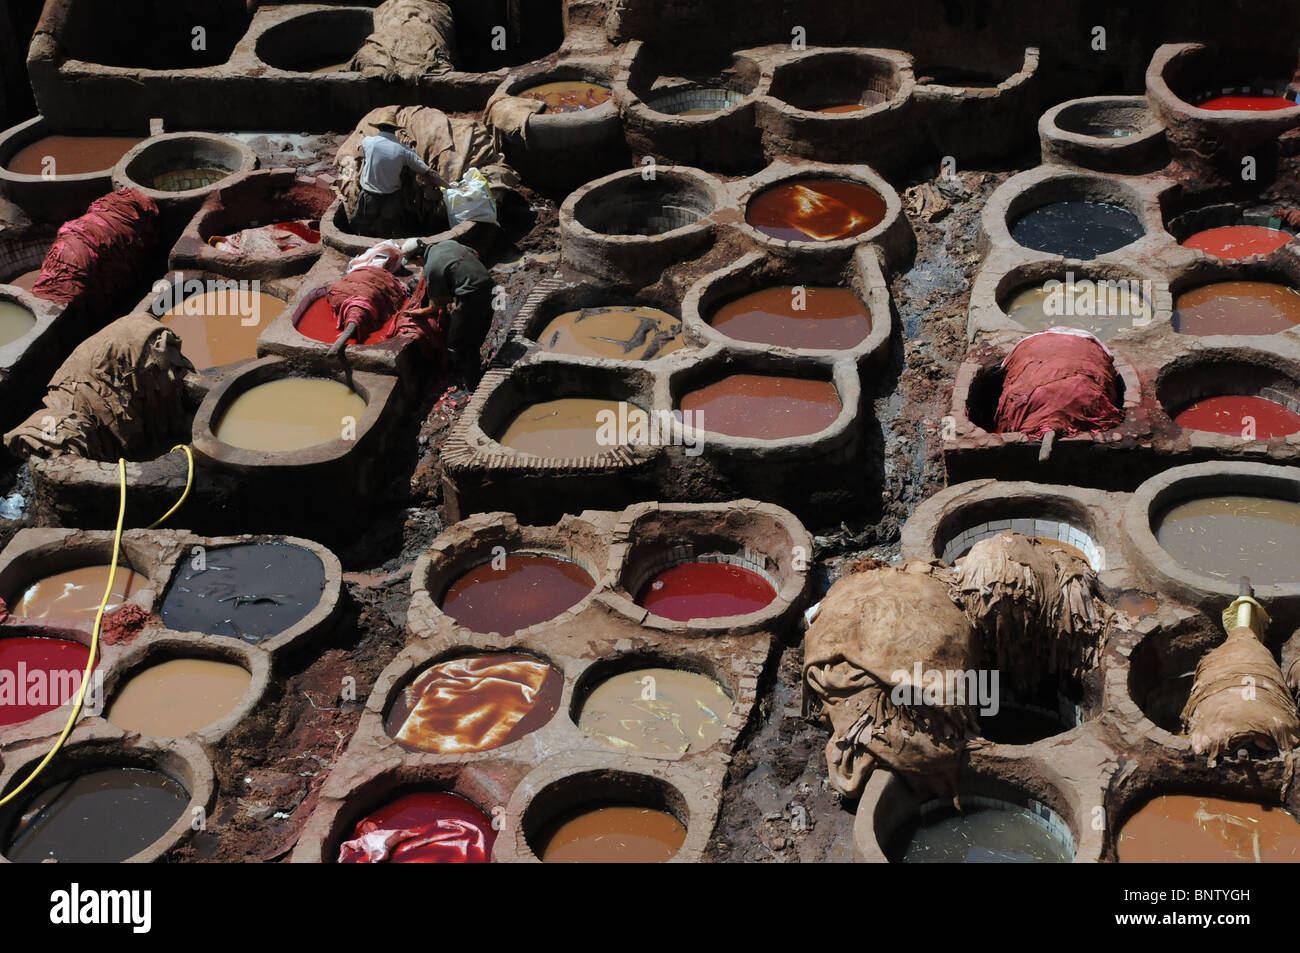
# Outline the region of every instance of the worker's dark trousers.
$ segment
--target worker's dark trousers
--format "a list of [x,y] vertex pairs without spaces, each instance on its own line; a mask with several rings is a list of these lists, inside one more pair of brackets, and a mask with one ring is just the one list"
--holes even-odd
[[480,370],[480,349],[491,328],[493,317],[492,290],[488,288],[458,298],[456,307],[451,310],[447,339],[449,369],[471,375],[476,381]]
[[394,238],[405,237],[405,232],[408,227],[410,215],[400,191],[388,194],[373,193],[362,189],[355,214],[350,223],[356,234],[381,238]]

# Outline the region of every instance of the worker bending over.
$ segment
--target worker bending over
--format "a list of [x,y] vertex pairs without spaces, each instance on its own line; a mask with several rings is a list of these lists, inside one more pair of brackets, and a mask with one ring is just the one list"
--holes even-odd
[[489,272],[472,249],[450,239],[429,246],[418,239],[409,239],[403,246],[402,251],[408,262],[422,261],[427,288],[425,300],[412,314],[432,316],[441,311],[448,311],[446,344],[448,370],[465,387],[472,390],[481,375],[480,349],[490,330],[493,318],[493,281]]

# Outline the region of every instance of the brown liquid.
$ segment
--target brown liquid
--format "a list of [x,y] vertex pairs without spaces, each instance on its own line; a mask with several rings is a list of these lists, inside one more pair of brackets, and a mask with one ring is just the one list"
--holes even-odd
[[551,665],[525,655],[495,654],[456,659],[429,667],[401,692],[386,718],[386,732],[407,749],[443,754],[454,754],[490,750],[506,745],[544,726],[559,707],[564,679]]
[[1300,578],[1300,503],[1256,496],[1226,495],[1189,500],[1170,507],[1159,519],[1155,535],[1159,545],[1179,563],[1193,571],[1235,582],[1245,574],[1255,586],[1293,581]]
[[1154,597],[1136,590],[1126,590],[1113,602],[1113,608],[1122,611],[1135,618],[1141,618],[1152,614],[1158,610],[1159,603]]
[[1271,334],[1290,329],[1300,323],[1300,291],[1274,282],[1248,281],[1223,281],[1198,287],[1176,296],[1173,324],[1177,333],[1197,335],[1232,334]]
[[536,339],[543,348],[554,353],[635,361],[653,360],[679,350],[683,345],[681,321],[665,311],[645,306],[611,306],[586,308],[561,314],[550,321]]
[[[11,610],[13,615],[73,622],[93,622],[108,581],[109,564],[83,567],[49,576],[29,586]],[[115,575],[113,590],[104,612],[113,611],[141,588],[148,585],[148,580],[120,564]]]
[[648,668],[618,674],[597,686],[583,706],[578,726],[585,734],[617,749],[663,753],[684,753],[704,750],[717,742],[722,735],[733,707],[733,701],[716,681],[700,674],[675,669]]
[[540,858],[546,863],[647,863],[668,861],[677,853],[685,839],[686,829],[676,818],[662,811],[632,806],[609,806],[581,812],[558,824],[547,839]]
[[257,451],[291,451],[319,445],[343,438],[346,417],[358,423],[366,412],[366,401],[342,383],[326,379],[289,377],[258,385],[238,396],[227,409],[215,429],[216,438],[232,446]]
[[476,632],[496,632],[508,634],[554,618],[584,599],[594,588],[594,581],[589,573],[576,562],[545,553],[512,552],[473,566],[454,580],[440,601],[441,610],[460,624]]
[[867,232],[884,220],[886,208],[885,200],[868,186],[838,179],[807,179],[774,185],[751,198],[746,211],[746,222],[761,232],[775,238],[791,241],[829,241],[847,238]]
[[868,108],[866,105],[859,103],[852,103],[848,104],[844,104],[822,107],[814,111],[824,114],[840,114],[860,112]]
[[[843,288],[808,286],[798,298],[794,286],[778,286],[747,294],[719,307],[710,319],[710,324],[720,332],[736,340],[807,349],[849,349],[861,343],[869,334],[872,326],[870,313],[854,292]],[[796,309],[796,303],[803,304],[803,309]]]
[[30,310],[15,302],[0,299],[0,348],[18,340],[31,331],[36,325],[36,317]]
[[284,310],[287,303],[267,293],[217,289],[187,298],[158,319],[181,336],[183,353],[200,370],[224,365],[256,357],[256,342],[262,330]]
[[312,74],[327,74],[348,71],[351,59],[342,62],[314,68],[306,71]]
[[516,94],[521,97],[538,100],[545,103],[549,112],[573,112],[593,108],[607,102],[612,94],[610,88],[584,81],[567,80],[540,84]]
[[1010,318],[1032,331],[1042,331],[1057,325],[1086,330],[1105,341],[1121,329],[1147,323],[1154,317],[1150,306],[1140,295],[1123,288],[1100,288],[1074,284],[1064,284],[1050,292],[1039,286],[1031,286],[1018,291],[1007,304],[1005,310]]
[[9,162],[8,169],[16,174],[43,175],[47,158],[53,159],[52,175],[76,175],[110,170],[132,148],[144,140],[140,137],[80,136],[51,135],[43,138],[19,150]]
[[681,410],[693,412],[693,425],[705,431],[733,436],[775,440],[819,433],[836,420],[843,408],[833,384],[824,381],[764,375],[736,374],[685,395],[680,402]]
[[1171,863],[1199,862],[1300,863],[1300,821],[1280,808],[1219,798],[1184,795],[1168,795],[1154,798],[1130,818],[1119,832],[1116,846],[1121,863],[1148,862]]
[[42,271],[41,267],[36,269],[20,274],[8,280],[4,283],[20,288],[27,291],[31,291],[41,276]]
[[203,659],[188,658],[170,660],[148,668],[133,677],[118,691],[107,713],[108,720],[124,730],[154,737],[182,737],[211,725],[230,714],[241,702],[251,682],[251,674],[239,665]]
[[620,402],[606,399],[565,398],[535,404],[525,408],[516,415],[498,440],[501,445],[536,457],[569,458],[598,456],[614,449],[613,445],[604,445],[598,439],[602,411],[610,411],[617,418]]

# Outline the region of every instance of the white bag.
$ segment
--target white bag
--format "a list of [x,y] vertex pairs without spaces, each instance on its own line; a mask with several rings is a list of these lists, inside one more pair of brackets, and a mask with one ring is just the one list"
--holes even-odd
[[469,168],[458,182],[442,189],[449,222],[452,226],[465,221],[483,222],[497,224],[497,212],[486,177],[476,168]]

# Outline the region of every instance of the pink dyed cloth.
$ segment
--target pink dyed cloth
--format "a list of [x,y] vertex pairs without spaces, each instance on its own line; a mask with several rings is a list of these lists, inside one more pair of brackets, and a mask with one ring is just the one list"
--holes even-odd
[[389,861],[404,862],[487,862],[490,846],[482,829],[468,821],[452,818],[444,818],[415,829],[385,829],[373,822],[363,822],[360,836],[341,844],[338,863],[379,863]]
[[439,313],[433,320],[410,312],[421,306],[426,283],[423,278],[409,296],[402,282],[384,269],[376,267],[359,267],[334,283],[325,295],[336,317],[336,329],[342,332],[350,321],[358,324],[357,340],[364,340],[376,334],[383,340],[411,338],[426,356],[432,357],[443,348],[444,330],[443,314]]
[[1023,338],[1001,364],[1005,375],[995,418],[995,433],[1018,432],[1037,439],[1053,429],[1061,437],[1110,429],[1122,422],[1123,412],[1119,380],[1111,352],[1093,335],[1076,329],[1055,328]]
[[31,292],[38,297],[64,304],[80,298],[91,309],[106,309],[130,285],[155,241],[159,210],[154,202],[136,189],[122,189],[95,200],[82,216],[61,226],[42,266],[41,274]]

